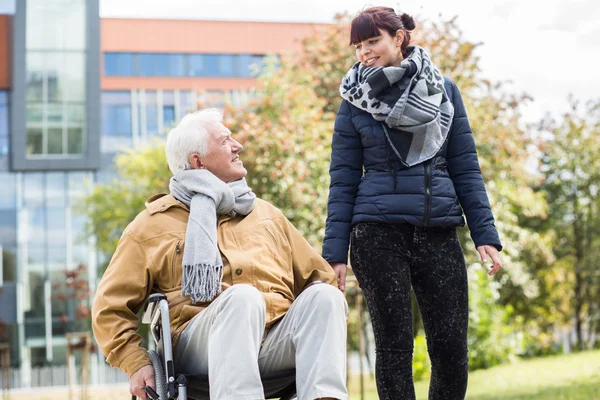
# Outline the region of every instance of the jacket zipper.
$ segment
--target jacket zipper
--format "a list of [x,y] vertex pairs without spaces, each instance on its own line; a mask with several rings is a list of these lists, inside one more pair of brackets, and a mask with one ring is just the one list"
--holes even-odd
[[431,161],[425,162],[425,206],[424,223],[424,227],[427,227],[429,223],[431,203]]
[[177,282],[175,282],[176,273],[175,272],[175,267],[176,269],[175,262],[176,260],[178,255],[181,253],[181,248],[180,246],[181,240],[178,240],[176,244],[176,247],[175,252],[173,256],[171,265],[172,273],[172,277],[173,285],[177,285]]

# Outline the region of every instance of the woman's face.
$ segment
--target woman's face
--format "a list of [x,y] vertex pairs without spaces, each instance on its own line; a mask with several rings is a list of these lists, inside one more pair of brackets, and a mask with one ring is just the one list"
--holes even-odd
[[404,32],[400,29],[395,36],[391,36],[387,31],[379,29],[380,35],[365,40],[355,45],[357,59],[364,65],[370,67],[376,67],[399,66],[402,59],[401,45],[404,38]]

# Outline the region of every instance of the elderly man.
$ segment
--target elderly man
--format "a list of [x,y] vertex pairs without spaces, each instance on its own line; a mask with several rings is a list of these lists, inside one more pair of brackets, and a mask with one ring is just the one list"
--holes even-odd
[[139,335],[137,313],[151,293],[164,293],[168,298],[176,364],[179,372],[209,375],[211,400],[248,400],[265,399],[259,375],[295,368],[298,399],[348,399],[345,384],[346,319],[347,307],[343,294],[336,286],[336,275],[343,281],[343,272],[334,272],[326,261],[311,247],[278,209],[256,197],[245,181],[246,171],[239,157],[242,147],[222,123],[222,114],[217,110],[209,109],[187,115],[169,134],[166,144],[167,161],[173,174],[170,183],[170,195],[160,194],[147,199],[146,207],[125,230],[109,265],[98,287],[93,306],[93,326],[95,337],[110,364],[123,370],[130,378],[130,392],[145,399],[145,385],[154,386],[153,370]]

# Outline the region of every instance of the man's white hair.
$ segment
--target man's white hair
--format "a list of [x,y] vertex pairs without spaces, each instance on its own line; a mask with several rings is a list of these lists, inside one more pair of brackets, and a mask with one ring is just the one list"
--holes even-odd
[[210,108],[190,113],[183,117],[179,124],[169,132],[166,142],[165,150],[169,168],[174,175],[180,171],[193,168],[189,161],[189,156],[193,153],[197,152],[201,156],[205,156],[209,148],[209,135],[208,128],[211,122],[222,122],[223,116],[220,110],[214,108]]

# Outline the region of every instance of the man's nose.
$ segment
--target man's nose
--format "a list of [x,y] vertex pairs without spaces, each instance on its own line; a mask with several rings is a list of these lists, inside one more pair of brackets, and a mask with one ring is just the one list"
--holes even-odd
[[241,152],[243,150],[243,146],[237,141],[234,139],[232,139],[234,143],[233,144],[233,148],[234,152]]

